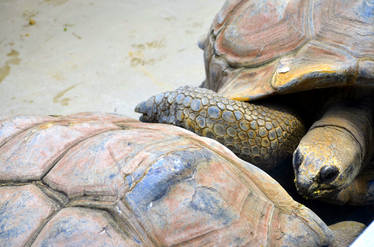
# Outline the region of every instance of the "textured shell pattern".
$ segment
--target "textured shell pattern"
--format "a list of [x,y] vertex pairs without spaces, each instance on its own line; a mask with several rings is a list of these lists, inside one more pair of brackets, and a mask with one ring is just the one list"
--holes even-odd
[[284,191],[278,183],[261,170],[239,159],[230,151],[216,141],[201,137],[180,128],[161,124],[148,124],[113,114],[100,114],[83,113],[67,116],[21,116],[0,120],[0,246],[170,246],[174,245],[189,246],[313,246],[328,245],[333,238],[331,231],[311,210],[296,202]]
[[374,87],[374,2],[370,0],[269,0],[262,1],[250,0],[228,0],[216,17],[212,25],[206,40],[203,44],[207,78],[203,86],[221,93],[227,97],[240,100],[252,100],[274,94],[281,94],[320,88],[356,85]]

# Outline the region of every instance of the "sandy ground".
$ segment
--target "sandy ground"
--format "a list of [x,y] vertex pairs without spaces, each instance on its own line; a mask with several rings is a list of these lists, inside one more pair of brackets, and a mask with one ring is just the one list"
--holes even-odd
[[0,0],[0,116],[26,114],[65,114],[86,111],[114,112],[133,117],[139,116],[132,111],[137,103],[161,91],[174,89],[182,85],[199,85],[204,78],[204,70],[202,52],[197,46],[198,39],[206,34],[214,16],[223,4],[223,0],[186,1],[158,0],[118,0],[94,1],[78,0],[74,1],[62,0]]

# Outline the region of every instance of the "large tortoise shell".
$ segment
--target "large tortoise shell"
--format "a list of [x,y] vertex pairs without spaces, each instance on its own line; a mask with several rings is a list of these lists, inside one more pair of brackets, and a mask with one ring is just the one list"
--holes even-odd
[[135,120],[112,114],[93,114],[84,113],[67,116],[30,116],[9,118],[0,121],[0,246],[169,246],[173,245],[190,246],[319,246],[330,243],[333,239],[331,231],[311,210],[293,200],[278,183],[261,170],[238,158],[224,146],[213,140],[201,137],[180,128],[167,125],[141,123]]
[[207,78],[203,86],[214,90],[230,98],[241,100],[251,100],[274,94],[301,91],[319,88],[353,85],[374,87],[374,4],[372,0],[266,0],[262,1],[250,0],[228,0],[214,20],[207,38],[203,44]]

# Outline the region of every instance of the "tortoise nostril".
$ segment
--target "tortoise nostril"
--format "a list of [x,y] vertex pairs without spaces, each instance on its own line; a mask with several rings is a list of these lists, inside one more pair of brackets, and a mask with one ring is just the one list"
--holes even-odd
[[320,180],[325,183],[330,182],[336,178],[339,172],[338,168],[334,166],[325,166],[320,169]]
[[293,166],[296,171],[297,171],[300,166],[304,160],[304,158],[300,151],[298,149],[294,152],[293,157]]

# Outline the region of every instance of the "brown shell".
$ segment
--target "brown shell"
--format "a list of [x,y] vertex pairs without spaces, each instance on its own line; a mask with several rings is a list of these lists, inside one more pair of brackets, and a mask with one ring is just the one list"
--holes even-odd
[[318,88],[353,85],[364,86],[374,86],[374,6],[371,0],[270,0],[261,1],[253,0],[228,0],[216,17],[204,45],[205,61],[207,78],[203,86],[217,91],[230,98],[242,100],[250,100],[278,93],[287,93]]
[[0,230],[0,246],[175,246],[315,246],[328,245],[332,240],[332,234],[325,224],[311,211],[291,198],[278,183],[261,170],[239,159],[224,146],[213,140],[201,137],[177,127],[159,124],[148,124],[116,115],[85,113],[63,117],[42,117],[34,116],[10,118],[0,121]]

